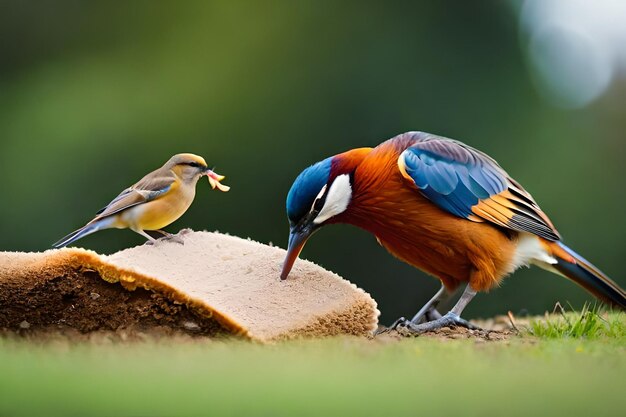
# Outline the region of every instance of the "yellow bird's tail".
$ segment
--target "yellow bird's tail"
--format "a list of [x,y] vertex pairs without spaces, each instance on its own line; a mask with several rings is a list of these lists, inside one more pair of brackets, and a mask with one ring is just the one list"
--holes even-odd
[[66,246],[86,236],[96,232],[100,230],[110,228],[114,220],[112,217],[106,217],[106,218],[94,220],[81,228],[69,234],[53,244],[53,248],[61,248]]

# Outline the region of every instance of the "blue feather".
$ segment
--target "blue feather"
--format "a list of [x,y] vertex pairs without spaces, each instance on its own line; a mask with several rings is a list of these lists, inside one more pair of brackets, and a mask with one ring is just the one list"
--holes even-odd
[[443,161],[430,166],[425,169],[425,175],[429,185],[437,192],[444,195],[447,195],[453,192],[457,186],[458,182],[458,177],[453,167]]
[[450,201],[459,211],[455,214],[460,217],[467,217],[472,213],[471,209],[474,205],[478,204],[479,199],[463,182],[459,182],[458,186],[453,193],[448,194],[448,198]]
[[472,192],[475,195],[480,199],[485,199],[490,197],[491,193],[484,187],[480,183],[476,181],[472,175],[471,176],[468,171],[467,179],[467,183],[464,182],[465,184]]
[[420,167],[422,162],[416,153],[410,152],[405,154],[404,162],[406,167],[407,172],[411,177],[415,183],[418,188],[425,188],[429,185],[425,177],[424,172]]
[[321,189],[327,184],[330,174],[332,163],[332,156],[307,168],[300,173],[294,182],[288,194],[286,202],[287,214],[290,222],[296,223],[308,213]]
[[453,142],[426,142],[417,144],[405,150],[403,154],[407,173],[426,197],[441,208],[457,216],[465,218],[472,214],[472,207],[482,200],[501,192],[507,188],[507,179],[497,166],[484,159],[478,157],[466,149]]

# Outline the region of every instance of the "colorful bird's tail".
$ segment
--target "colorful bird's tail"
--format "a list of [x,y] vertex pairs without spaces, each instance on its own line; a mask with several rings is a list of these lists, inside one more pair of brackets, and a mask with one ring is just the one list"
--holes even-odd
[[86,236],[96,232],[103,229],[109,228],[112,222],[112,218],[106,218],[91,222],[79,229],[69,234],[53,244],[53,248],[61,248],[66,246]]
[[584,288],[600,300],[606,303],[622,310],[626,310],[626,294],[623,289],[595,266],[561,242],[550,242],[549,246],[558,263],[550,265],[561,274],[570,279]]

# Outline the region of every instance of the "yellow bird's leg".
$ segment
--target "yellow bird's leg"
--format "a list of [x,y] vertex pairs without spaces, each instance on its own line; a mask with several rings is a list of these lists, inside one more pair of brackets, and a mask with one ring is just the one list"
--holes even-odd
[[154,231],[159,233],[166,237],[167,238],[171,238],[175,236],[163,230],[157,229],[158,230],[154,230]]
[[144,231],[140,229],[137,229],[131,228],[131,230],[147,238],[148,239],[146,243],[146,244],[151,245],[156,243],[156,239],[155,239],[148,234]]

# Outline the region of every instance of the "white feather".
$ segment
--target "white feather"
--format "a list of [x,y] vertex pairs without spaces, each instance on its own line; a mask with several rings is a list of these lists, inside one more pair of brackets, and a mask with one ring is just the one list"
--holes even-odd
[[557,263],[557,261],[552,255],[547,252],[536,235],[528,233],[520,233],[517,247],[511,262],[510,270],[511,272],[523,266],[529,266],[530,264],[534,264],[542,268],[553,271],[552,265]]
[[351,200],[352,192],[349,175],[344,174],[338,176],[331,185],[329,190],[323,207],[318,215],[313,221],[315,224],[319,224],[341,213],[346,210]]

